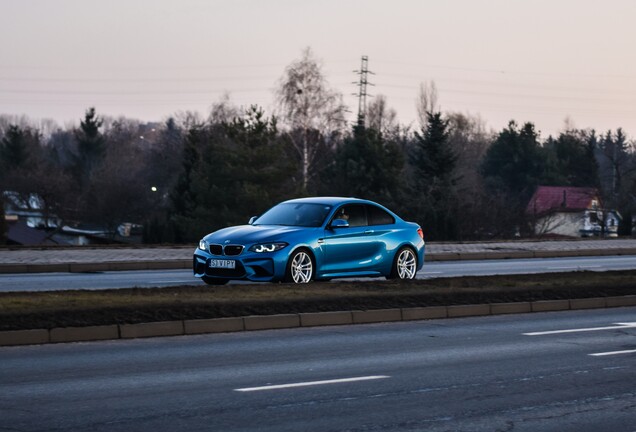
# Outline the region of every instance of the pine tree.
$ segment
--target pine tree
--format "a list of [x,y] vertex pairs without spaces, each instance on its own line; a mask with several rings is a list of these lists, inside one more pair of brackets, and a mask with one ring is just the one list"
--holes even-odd
[[482,163],[482,173],[491,189],[502,191],[512,197],[518,198],[523,202],[527,201],[541,181],[546,165],[545,154],[538,140],[538,136],[532,123],[527,123],[519,130],[515,122],[511,121],[506,129],[501,132],[487,152]]
[[498,236],[513,236],[526,228],[526,206],[537,187],[548,177],[548,160],[546,152],[538,141],[538,135],[532,123],[526,123],[520,130],[515,122],[511,121],[506,129],[501,132],[488,150],[482,162],[481,169],[489,196],[493,198],[496,208],[493,214],[496,220],[487,221],[492,226],[488,229]]
[[549,138],[545,145],[549,169],[545,174],[542,184],[547,185],[585,187],[598,187],[599,183],[598,171],[598,165],[595,158],[596,139],[594,134],[589,134],[582,131],[568,131],[560,134],[556,140]]
[[103,120],[97,116],[95,108],[91,107],[86,111],[84,119],[80,122],[80,128],[75,130],[75,136],[78,146],[78,152],[75,164],[75,175],[83,190],[87,190],[90,176],[93,171],[99,164],[103,158],[105,151],[105,141],[104,137],[99,130],[103,124]]
[[437,240],[455,239],[458,231],[458,205],[456,189],[456,174],[457,156],[452,149],[449,143],[448,121],[443,120],[440,112],[434,113],[427,112],[427,123],[422,129],[421,133],[415,133],[415,142],[410,157],[412,168],[411,195],[416,201],[413,209],[415,218],[423,227],[427,237]]
[[421,189],[432,191],[437,188],[446,188],[453,185],[455,181],[454,175],[454,170],[458,159],[449,144],[449,140],[448,123],[442,119],[442,115],[439,113],[427,113],[428,122],[421,134],[415,131],[416,145],[412,157],[412,162],[414,167],[416,178],[416,183]]
[[402,151],[395,142],[385,140],[383,134],[372,128],[368,128],[359,123],[353,127],[352,133],[345,138],[341,146],[336,150],[334,165],[326,172],[325,179],[326,189],[323,193],[364,198],[377,201],[393,209],[399,204],[403,181],[404,159]]
[[29,159],[35,154],[37,154],[37,148],[39,145],[39,134],[29,128],[23,129],[16,125],[11,125],[8,129],[5,135],[0,142],[0,167],[4,173],[27,166]]
[[250,217],[263,211],[282,199],[290,198],[293,185],[288,174],[292,169],[284,152],[283,145],[277,132],[275,119],[266,119],[261,109],[253,106],[243,116],[221,124],[201,125],[191,128],[187,133],[184,144],[183,169],[172,196],[173,218],[179,229],[182,240],[196,240],[200,236],[219,228],[246,223]]

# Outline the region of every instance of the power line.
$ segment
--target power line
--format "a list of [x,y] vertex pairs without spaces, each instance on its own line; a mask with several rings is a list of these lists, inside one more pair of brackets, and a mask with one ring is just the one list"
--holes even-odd
[[561,72],[547,71],[516,70],[510,69],[493,69],[445,65],[417,63],[410,62],[390,61],[382,61],[381,59],[380,64],[390,64],[402,66],[429,68],[467,72],[476,72],[503,76],[508,75],[541,76],[547,76],[571,78],[573,77],[606,78],[612,79],[619,78],[636,78],[635,74],[617,74],[595,73],[589,73],[574,71]]

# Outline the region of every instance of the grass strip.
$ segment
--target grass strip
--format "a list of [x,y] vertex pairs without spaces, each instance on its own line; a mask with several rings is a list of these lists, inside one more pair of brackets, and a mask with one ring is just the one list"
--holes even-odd
[[407,281],[370,280],[350,282],[313,283],[308,285],[278,284],[231,285],[221,286],[180,286],[161,288],[141,288],[102,290],[74,290],[43,292],[0,293],[0,330],[9,330],[118,324],[176,320],[293,313],[394,308],[567,299],[629,295],[636,295],[636,271],[618,271],[614,272],[580,272],[502,276],[444,278]]

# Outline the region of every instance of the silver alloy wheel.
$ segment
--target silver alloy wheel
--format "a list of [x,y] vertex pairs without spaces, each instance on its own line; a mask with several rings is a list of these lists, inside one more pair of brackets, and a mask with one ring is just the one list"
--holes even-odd
[[291,278],[294,283],[307,283],[311,281],[313,274],[313,263],[311,257],[307,253],[303,251],[299,251],[294,254],[290,266]]
[[416,274],[417,260],[412,250],[407,247],[400,252],[396,263],[397,271],[397,275],[399,279],[413,279]]

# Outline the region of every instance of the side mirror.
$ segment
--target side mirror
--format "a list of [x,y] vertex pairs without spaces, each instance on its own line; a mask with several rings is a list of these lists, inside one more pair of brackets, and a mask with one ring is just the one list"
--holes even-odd
[[248,224],[251,225],[257,220],[258,216],[252,216],[249,220]]
[[343,219],[335,219],[331,222],[330,226],[332,229],[341,228],[345,228],[349,227],[349,223],[347,220]]

